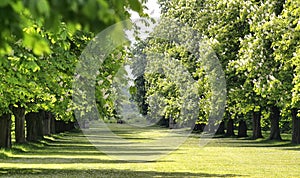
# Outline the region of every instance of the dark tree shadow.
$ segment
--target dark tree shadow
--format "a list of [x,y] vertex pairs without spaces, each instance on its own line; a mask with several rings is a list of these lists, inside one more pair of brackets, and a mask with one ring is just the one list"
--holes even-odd
[[250,137],[246,137],[248,138],[213,138],[213,140],[220,140],[219,144],[210,144],[210,143],[206,146],[211,147],[262,147],[275,148],[287,150],[300,150],[300,145],[294,144],[289,140],[282,140],[280,141],[265,139],[254,140]]
[[136,171],[130,170],[108,169],[91,169],[87,170],[65,169],[60,170],[58,169],[25,169],[9,168],[11,169],[0,168],[0,176],[13,176],[18,177],[16,176],[25,177],[41,177],[49,175],[53,175],[55,177],[111,177],[144,177],[142,178],[149,177],[235,177],[240,176],[247,177],[247,175],[227,174],[216,174],[200,173],[178,172],[169,172],[147,171]]

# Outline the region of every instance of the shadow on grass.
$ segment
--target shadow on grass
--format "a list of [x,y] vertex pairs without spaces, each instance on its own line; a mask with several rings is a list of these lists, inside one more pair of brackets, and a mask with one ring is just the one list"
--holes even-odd
[[[161,147],[153,146],[136,146],[132,147],[129,143],[124,143],[124,146],[121,145],[123,152],[116,149],[116,145],[120,147],[121,143],[117,143],[105,141],[100,140],[93,143],[97,143],[93,146],[88,140],[81,138],[81,134],[75,133],[66,133],[64,139],[58,138],[60,139],[47,138],[47,137],[43,140],[22,144],[14,144],[14,148],[9,152],[12,153],[12,157],[2,157],[3,161],[11,163],[24,164],[36,164],[34,163],[40,164],[50,162],[55,164],[72,163],[104,163],[102,164],[112,163],[119,164],[117,163],[140,162],[147,162],[147,160],[137,160],[135,159],[131,160],[131,156],[149,157],[159,155],[166,152],[174,151],[174,149],[167,148],[160,146]],[[97,145],[102,149],[108,150],[110,151],[108,156],[113,157],[125,156],[129,158],[125,161],[119,160],[113,160],[107,159],[106,154],[97,149],[96,145]],[[106,159],[102,158],[106,157]]]
[[283,148],[283,150],[292,151],[300,151],[300,147],[295,148],[297,147],[293,148]]
[[46,165],[47,163],[51,163],[59,165],[61,164],[62,166],[65,164],[73,163],[80,164],[84,163],[95,164],[119,164],[124,163],[128,164],[141,163],[145,164],[150,163],[170,163],[174,161],[156,160],[149,161],[141,160],[117,160],[90,158],[84,158],[68,157],[63,157],[63,155],[62,154],[60,158],[58,154],[56,157],[49,157],[29,158],[23,158],[21,157],[9,158],[4,161],[7,163],[15,163],[19,165],[17,166],[24,165],[34,164],[37,165]]
[[[294,144],[291,141],[291,134],[289,133],[281,133],[282,140],[270,140],[269,137],[270,133],[268,132],[263,132],[263,138],[255,139],[252,138],[252,132],[248,130],[248,137],[238,137],[237,135],[229,137],[228,137],[224,135],[216,135],[211,139],[212,143],[210,143],[206,146],[211,147],[257,147],[276,148],[286,150],[292,150],[296,151],[300,150],[300,145]],[[191,137],[201,139],[198,134],[192,134]]]
[[[86,149],[89,147],[80,148],[82,147],[65,147],[67,148],[59,147],[48,147],[44,149],[34,150],[30,150],[26,152],[22,150],[15,149],[11,152],[16,155],[14,155],[14,159],[25,159],[23,155],[30,156],[35,156],[35,158],[30,158],[26,157],[26,159],[31,159],[37,161],[40,159],[45,159],[49,158],[50,159],[57,160],[60,162],[67,159],[74,160],[74,161],[78,160],[78,162],[89,162],[102,163],[102,161],[98,159],[94,159],[96,158],[94,157],[107,155],[94,147],[90,147],[94,149]],[[149,156],[160,155],[164,152],[169,152],[174,151],[173,149],[155,148],[144,148],[140,147],[142,148],[131,148],[122,152],[118,152],[118,150],[115,150],[115,152],[110,152],[108,156]],[[91,157],[87,159],[82,159],[81,157]],[[104,149],[108,150],[109,146]],[[127,161],[132,162],[132,159]],[[113,163],[120,163],[118,162],[110,162]],[[8,157],[2,157],[4,159]],[[87,160],[90,159],[90,161]]]
[[4,153],[0,153],[0,159],[7,159],[9,157]]
[[60,169],[22,169],[12,168],[8,169],[4,168],[0,168],[0,176],[13,176],[18,177],[16,176],[27,177],[43,177],[44,175],[48,176],[50,175],[54,177],[85,177],[83,176],[94,177],[233,177],[242,176],[244,177],[248,175],[226,174],[216,174],[200,173],[178,172],[168,172],[146,171],[139,171],[114,169],[90,169],[86,170],[68,169],[58,170]]
[[227,147],[257,147],[276,148],[281,148],[287,150],[296,150],[296,151],[300,150],[300,145],[294,144],[289,140],[280,140],[282,141],[274,140],[270,140],[267,138],[263,138],[255,140],[250,137],[242,138],[231,138],[219,137],[217,138],[213,138],[213,140],[219,140],[219,142],[218,144],[214,144],[214,143],[208,145],[208,146]]

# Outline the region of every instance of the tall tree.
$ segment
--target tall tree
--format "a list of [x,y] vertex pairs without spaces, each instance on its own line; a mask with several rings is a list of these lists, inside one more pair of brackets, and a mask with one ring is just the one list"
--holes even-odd
[[[1,75],[0,99],[1,107],[0,112],[4,118],[5,124],[2,124],[4,130],[10,129],[10,122],[5,120],[10,120],[6,113],[10,113],[9,104],[14,106],[13,112],[16,117],[16,137],[17,142],[24,142],[24,114],[27,113],[28,126],[36,124],[30,124],[31,120],[36,119],[41,126],[43,118],[39,118],[45,110],[55,112],[60,119],[69,120],[72,116],[71,98],[72,92],[72,83],[77,59],[89,39],[85,33],[78,34],[77,31],[94,32],[100,31],[112,24],[130,17],[129,10],[135,11],[144,16],[142,3],[146,1],[133,0],[120,2],[103,0],[99,1],[94,0],[90,0],[86,3],[82,3],[78,1],[68,2],[43,0],[38,2],[30,0],[26,1],[16,0],[8,0],[0,3],[1,14],[0,45],[0,77]],[[3,140],[11,139],[10,134],[3,134]],[[41,112],[34,116],[29,113]],[[44,134],[40,129],[40,135]],[[9,147],[10,144],[3,145]],[[115,13],[111,13],[113,9]]]
[[[299,132],[300,128],[299,123],[299,109],[300,105],[299,99],[300,93],[300,83],[299,77],[300,71],[300,64],[299,60],[300,48],[299,37],[300,39],[299,30],[300,30],[299,15],[300,3],[297,1],[286,0],[284,5],[282,13],[276,18],[272,20],[271,25],[274,29],[272,34],[276,39],[272,45],[274,49],[275,60],[281,63],[280,69],[281,73],[285,74],[283,78],[279,81],[285,84],[283,85],[284,87],[285,93],[280,95],[280,98],[283,98],[283,110],[286,116],[288,112],[293,114],[289,114],[292,118],[293,130],[292,128],[293,133],[292,142],[300,144]],[[289,82],[288,83],[284,83],[285,81]]]

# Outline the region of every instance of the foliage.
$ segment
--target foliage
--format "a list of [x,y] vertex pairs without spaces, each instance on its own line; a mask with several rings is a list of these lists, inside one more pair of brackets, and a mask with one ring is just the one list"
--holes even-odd
[[[246,116],[250,113],[259,111],[263,113],[263,119],[270,119],[270,108],[273,106],[279,107],[281,111],[282,121],[286,122],[290,117],[290,109],[299,107],[299,17],[299,2],[278,0],[256,1],[249,0],[245,1],[229,1],[203,0],[199,1],[191,0],[174,0],[172,1],[160,1],[162,8],[163,15],[177,20],[190,26],[202,35],[202,39],[206,40],[213,48],[222,64],[226,77],[228,95],[226,109],[227,115],[233,118],[237,118],[241,116]],[[187,66],[193,66],[191,63]],[[265,120],[264,123],[270,123]]]
[[[198,119],[202,122],[207,122],[209,115],[219,118],[218,114],[222,112],[222,105],[224,101],[225,91],[224,93],[225,85],[223,81],[223,74],[218,62],[215,58],[215,54],[211,50],[204,40],[190,27],[185,24],[179,23],[171,16],[166,15],[155,28],[153,32],[148,39],[135,48],[136,52],[139,56],[134,63],[133,71],[137,71],[135,77],[143,76],[145,83],[141,88],[137,87],[137,91],[141,90],[145,87],[145,99],[138,102],[142,103],[146,101],[147,105],[148,113],[152,119],[172,119],[179,124],[189,123]],[[138,94],[143,97],[143,93]],[[198,116],[199,111],[202,115]]]
[[[38,1],[33,0],[19,1],[7,0],[0,3],[1,13],[0,46],[0,56],[1,60],[0,64],[1,84],[0,91],[1,113],[8,112],[8,105],[12,104],[16,104],[27,107],[27,111],[35,111],[39,109],[50,110],[66,120],[72,115],[72,106],[70,102],[72,93],[72,81],[79,55],[93,35],[88,32],[97,32],[112,24],[130,17],[129,10],[133,10],[144,16],[142,3],[146,1],[131,0],[129,1],[99,0],[101,1],[91,0],[87,2],[79,1],[50,1],[46,0]],[[110,65],[109,61],[106,65]]]
[[73,1],[45,0],[38,1],[34,0],[27,0],[23,1],[19,0],[5,0],[0,3],[1,19],[0,40],[1,49],[0,54],[6,54],[12,51],[12,47],[8,42],[11,36],[14,36],[18,39],[24,39],[25,43],[28,43],[30,47],[37,51],[43,51],[42,47],[36,44],[41,44],[46,47],[48,46],[43,39],[33,34],[27,34],[22,30],[29,26],[27,18],[28,13],[32,19],[37,22],[47,30],[56,33],[60,30],[60,22],[66,22],[69,29],[73,31],[80,30],[90,31],[96,33],[115,23],[130,17],[129,10],[137,11],[142,16],[147,16],[143,12],[143,6],[144,0],[138,1],[140,0],[119,1],[113,0],[93,0],[83,1],[77,0]]

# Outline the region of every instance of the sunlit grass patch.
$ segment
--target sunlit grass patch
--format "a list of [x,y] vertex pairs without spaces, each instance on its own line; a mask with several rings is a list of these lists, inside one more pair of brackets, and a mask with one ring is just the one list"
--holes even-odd
[[158,139],[164,137],[169,134],[169,131],[171,130],[161,128],[159,127],[136,127],[126,124],[107,124],[111,131],[117,135],[125,139],[131,139],[131,141],[142,142],[149,142],[155,139]]

